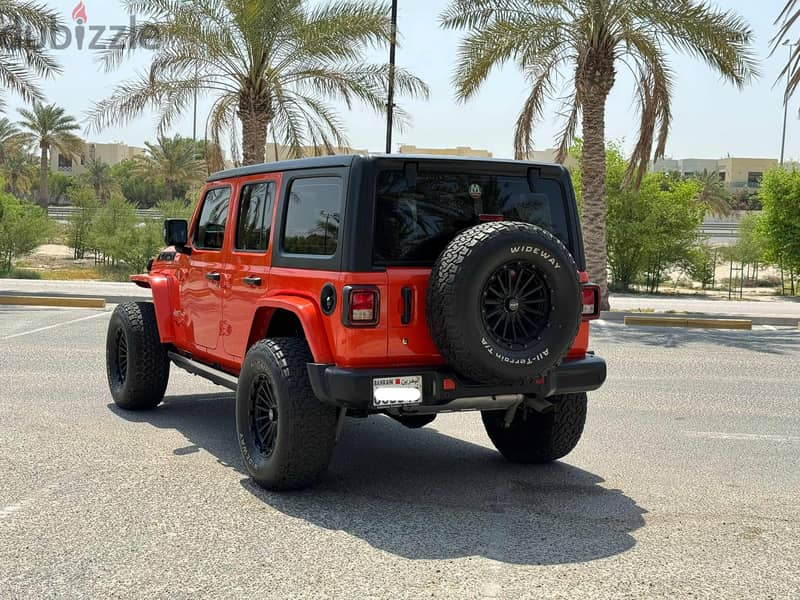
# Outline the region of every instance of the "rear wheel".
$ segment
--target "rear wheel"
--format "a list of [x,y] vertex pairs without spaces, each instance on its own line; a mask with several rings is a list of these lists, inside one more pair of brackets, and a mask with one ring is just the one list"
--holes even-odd
[[260,486],[272,490],[300,489],[314,483],[326,469],[332,456],[336,433],[337,409],[320,403],[311,389],[306,365],[314,360],[304,339],[297,338],[274,338],[257,342],[247,353],[240,375],[236,399],[236,417],[238,441],[247,471]]
[[108,328],[106,353],[107,375],[110,390],[115,403],[121,408],[128,410],[146,410],[154,408],[163,400],[169,378],[170,365],[166,349],[160,340],[153,303],[135,302],[119,304],[112,314]]
[[533,464],[550,462],[564,457],[574,449],[581,437],[585,422],[587,410],[587,395],[583,393],[562,395],[548,398],[556,407],[552,412],[544,413],[524,408],[519,409],[510,425],[505,427],[505,411],[483,411],[482,416],[484,425],[488,435],[495,446],[505,458],[512,462]]

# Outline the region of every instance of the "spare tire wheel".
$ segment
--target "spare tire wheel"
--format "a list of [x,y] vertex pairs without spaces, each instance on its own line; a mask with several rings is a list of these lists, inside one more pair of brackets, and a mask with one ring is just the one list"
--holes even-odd
[[574,341],[581,321],[582,295],[577,266],[566,247],[554,236],[540,227],[522,222],[493,222],[478,225],[458,234],[437,259],[432,270],[426,298],[426,315],[431,336],[444,359],[463,377],[483,383],[530,382],[545,374],[560,363]]

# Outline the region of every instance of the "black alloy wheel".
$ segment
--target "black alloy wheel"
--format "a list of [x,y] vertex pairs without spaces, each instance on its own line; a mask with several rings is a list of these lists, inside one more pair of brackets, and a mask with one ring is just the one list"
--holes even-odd
[[530,263],[519,261],[505,263],[494,271],[487,281],[483,289],[481,304],[482,320],[488,334],[496,344],[509,350],[525,350],[537,341],[542,331],[547,327],[551,306],[550,292],[544,275]]
[[251,425],[257,447],[265,458],[270,456],[274,451],[278,430],[278,405],[269,379],[262,375],[253,379],[250,388],[251,410]]

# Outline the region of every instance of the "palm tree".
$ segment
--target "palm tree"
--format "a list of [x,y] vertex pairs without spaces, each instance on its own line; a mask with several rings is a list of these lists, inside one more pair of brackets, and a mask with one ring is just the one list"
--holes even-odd
[[83,141],[72,132],[81,128],[73,118],[66,114],[64,109],[53,104],[45,105],[37,103],[32,110],[18,109],[23,119],[20,124],[31,136],[40,149],[40,173],[39,202],[42,207],[46,209],[49,202],[48,177],[49,165],[49,155],[51,148],[55,147],[62,155],[73,156],[79,155],[83,148]]
[[103,202],[107,202],[111,195],[117,188],[116,182],[112,174],[110,165],[96,158],[93,158],[85,163],[85,169],[84,178],[93,189],[97,198]]
[[[159,131],[160,135],[190,106],[195,90],[215,98],[208,122],[212,141],[220,142],[222,134],[235,132],[238,121],[241,125],[244,164],[264,162],[268,132],[298,157],[302,155],[301,145],[311,144],[332,153],[334,147],[347,145],[340,120],[328,102],[341,99],[349,107],[357,100],[380,112],[385,110],[389,66],[367,63],[365,50],[388,42],[392,32],[387,5],[362,0],[337,1],[309,8],[304,0],[236,0],[198,0],[188,3],[153,0],[122,0],[131,11],[146,18],[122,40],[124,49],[104,51],[101,58],[107,69],[114,69],[134,48],[149,40],[157,45],[149,72],[120,85],[110,97],[94,105],[89,120],[95,129],[127,121],[151,106],[160,112]],[[427,96],[426,84],[401,69],[395,69],[395,85],[398,92]]]
[[[795,26],[800,18],[800,11],[797,7],[798,0],[788,0],[775,22],[780,25],[779,31],[772,40],[772,49],[770,55],[774,53],[784,42],[787,36],[790,36],[792,28]],[[800,45],[793,45],[789,59],[779,76],[779,80],[787,76],[787,81],[785,91],[785,101],[788,101],[800,84]]]
[[7,155],[19,142],[21,132],[17,125],[5,118],[0,118],[0,165],[4,164]]
[[165,184],[167,202],[172,201],[178,193],[205,176],[205,163],[197,157],[196,144],[190,139],[177,136],[170,138],[162,136],[158,138],[157,144],[145,143],[146,151],[144,155],[136,157],[138,168],[143,177],[159,180]]
[[718,171],[709,172],[705,169],[702,174],[694,176],[700,184],[701,188],[696,199],[698,203],[704,205],[709,212],[716,216],[728,216],[731,212],[731,195],[725,187],[721,179]]
[[587,264],[590,277],[602,287],[604,301],[607,305],[607,265],[605,223],[605,111],[607,98],[615,82],[619,63],[625,65],[634,75],[639,113],[638,138],[630,163],[629,181],[639,186],[655,147],[654,158],[663,157],[672,116],[670,107],[674,76],[667,58],[668,48],[698,57],[733,85],[742,86],[757,74],[751,46],[753,35],[744,21],[733,12],[721,10],[698,0],[519,0],[453,0],[439,18],[444,28],[468,30],[459,50],[454,79],[458,99],[463,102],[474,96],[494,68],[510,61],[518,64],[531,88],[516,124],[514,143],[516,158],[524,158],[532,149],[532,134],[535,121],[543,116],[546,101],[554,99],[561,87],[567,87],[563,110],[565,121],[559,144],[559,162],[564,160],[580,121],[582,128],[582,220],[586,243]]
[[[47,7],[42,3],[26,0],[0,0],[0,87],[15,92],[24,100],[31,103],[44,100],[37,82],[37,78],[47,78],[60,73],[61,69],[39,40],[56,39],[58,29],[61,25],[61,19],[57,11]],[[0,94],[0,107],[5,99]]]
[[32,185],[36,178],[36,169],[35,160],[29,152],[27,146],[21,144],[19,145],[10,147],[6,152],[4,160],[1,167],[3,175],[7,183],[7,191],[16,197],[20,197],[31,190]]

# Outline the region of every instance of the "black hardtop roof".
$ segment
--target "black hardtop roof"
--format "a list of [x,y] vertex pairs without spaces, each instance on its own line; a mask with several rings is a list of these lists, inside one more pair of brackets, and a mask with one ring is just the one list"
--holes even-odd
[[416,160],[452,162],[463,162],[526,165],[533,167],[546,167],[564,169],[563,165],[542,162],[520,161],[509,159],[486,158],[459,156],[416,154],[378,154],[365,157],[360,155],[335,155],[279,161],[253,165],[225,170],[215,173],[208,177],[207,181],[211,182],[251,175],[305,169],[340,167],[350,167],[355,160],[370,160],[393,159],[412,161]]

